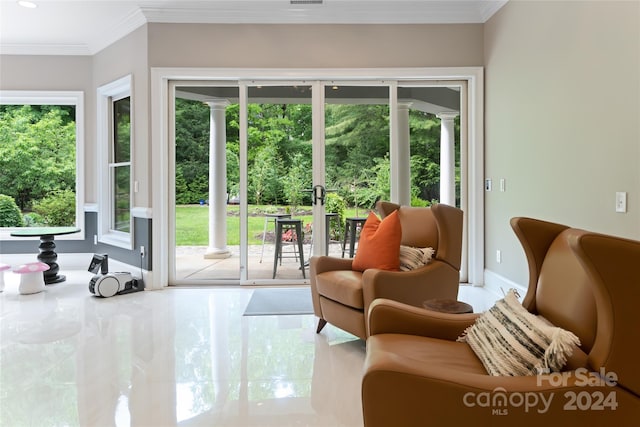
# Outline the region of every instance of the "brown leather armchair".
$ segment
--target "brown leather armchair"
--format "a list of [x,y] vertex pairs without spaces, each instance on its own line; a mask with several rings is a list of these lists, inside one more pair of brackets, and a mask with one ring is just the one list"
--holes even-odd
[[378,202],[377,209],[383,217],[397,209],[402,229],[401,244],[420,248],[431,247],[435,250],[432,260],[425,266],[409,271],[387,271],[375,269],[369,269],[362,272],[352,270],[352,259],[337,258],[326,256],[312,257],[310,261],[310,278],[314,312],[319,318],[317,333],[328,322],[363,339],[367,337],[365,316],[371,303],[375,298],[386,298],[417,306],[427,299],[440,298],[456,299],[459,285],[459,273],[461,258],[463,215],[462,210],[443,204],[436,204],[428,208],[408,207],[386,202]]
[[511,223],[526,253],[530,273],[529,286],[522,305],[532,313],[541,315],[554,324],[572,332],[580,338],[581,346],[575,349],[563,372],[545,376],[490,376],[468,345],[455,339],[477,318],[478,314],[458,315],[433,312],[386,300],[376,300],[370,307],[370,328],[362,387],[363,416],[366,427],[397,425],[402,426],[525,426],[556,425],[569,426],[636,425],[640,417],[640,371],[636,347],[640,339],[637,315],[640,292],[638,265],[640,258],[640,242],[573,229],[562,225],[524,218],[514,218]]

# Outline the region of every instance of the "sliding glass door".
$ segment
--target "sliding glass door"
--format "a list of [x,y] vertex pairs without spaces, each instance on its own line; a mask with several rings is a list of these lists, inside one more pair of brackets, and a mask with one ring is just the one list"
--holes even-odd
[[465,171],[464,110],[464,84],[435,85],[424,81],[235,81],[175,82],[171,84],[174,96],[170,109],[170,201],[170,284],[308,284],[308,260],[313,255],[328,254],[339,257],[352,257],[357,247],[357,237],[364,219],[378,200],[389,200],[416,206],[426,206],[437,201],[463,207],[466,196],[463,175]]
[[387,84],[372,85],[371,83],[343,82],[329,82],[324,84],[324,117],[325,121],[324,136],[324,144],[327,196],[327,210],[329,230],[327,237],[329,244],[325,246],[333,256],[352,257],[355,252],[360,229],[369,211],[373,209],[378,200],[390,200],[391,195],[390,164],[390,116],[389,99],[390,89]]
[[171,229],[170,238],[173,256],[169,260],[175,283],[205,284],[214,282],[231,283],[240,281],[240,230],[238,196],[240,181],[239,142],[239,87],[223,83],[203,83],[191,84],[184,82],[174,85],[173,124],[170,128],[174,142],[171,146],[171,165],[173,184],[171,188]]
[[312,86],[308,84],[292,84],[265,82],[260,84],[253,82],[247,84],[246,189],[246,219],[244,223],[247,234],[247,245],[246,282],[251,283],[267,283],[275,280],[280,283],[303,283],[308,276],[308,262],[312,249],[314,235],[311,197],[313,180]]

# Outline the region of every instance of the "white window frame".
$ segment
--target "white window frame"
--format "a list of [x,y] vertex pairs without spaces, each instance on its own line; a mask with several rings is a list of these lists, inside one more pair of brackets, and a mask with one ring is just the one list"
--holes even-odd
[[[85,240],[85,217],[84,212],[85,188],[84,161],[85,157],[84,152],[85,145],[84,132],[85,121],[84,116],[84,91],[38,91],[0,90],[0,104],[5,105],[75,105],[76,147],[76,217],[75,224],[82,232],[68,235],[57,236],[55,240]],[[0,240],[9,241],[25,240],[23,238],[13,237],[9,234],[17,228],[5,227],[0,227]]]
[[130,122],[131,135],[129,164],[130,170],[130,211],[133,204],[133,168],[134,162],[133,155],[134,113],[134,104],[131,75],[127,75],[110,83],[100,86],[97,90],[97,134],[98,148],[97,152],[98,190],[98,240],[103,243],[131,250],[133,249],[133,217],[131,213],[129,232],[124,232],[111,228],[115,220],[113,202],[114,198],[112,180],[112,170],[115,165],[122,166],[124,163],[112,164],[110,154],[113,149],[113,103],[126,97],[130,98]]

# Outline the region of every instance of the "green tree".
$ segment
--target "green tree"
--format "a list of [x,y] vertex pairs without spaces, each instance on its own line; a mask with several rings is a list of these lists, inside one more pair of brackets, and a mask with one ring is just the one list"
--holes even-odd
[[297,208],[302,202],[304,195],[304,190],[311,187],[311,181],[310,166],[308,162],[302,154],[298,153],[292,157],[293,158],[289,166],[287,175],[283,178],[284,184],[284,194],[291,207],[291,213],[295,215]]
[[193,197],[189,191],[187,183],[184,177],[183,169],[181,165],[176,165],[175,189],[176,201],[177,204],[186,204],[193,203],[197,200]]
[[203,200],[208,200],[209,196],[209,184],[208,175],[206,176],[202,175],[195,178],[188,186],[189,192],[194,201]]
[[440,165],[440,121],[435,115],[417,110],[411,110],[409,118],[410,122],[411,181],[412,185],[411,192],[412,198],[425,200],[427,201],[439,199]]
[[265,146],[260,148],[256,154],[249,178],[249,187],[251,196],[249,200],[254,203],[260,205],[266,200],[272,203],[276,203],[280,199],[279,194],[281,186],[278,172],[281,168],[280,162],[277,158],[277,151],[275,147],[271,146]]
[[325,138],[326,142],[325,152],[327,168],[327,181],[331,187],[339,189],[340,194],[352,205],[357,204],[361,206],[368,203],[375,198],[372,193],[372,174],[377,163],[389,153],[389,109],[387,105],[327,105]]
[[[179,168],[186,187],[181,184],[180,189],[176,188],[176,201],[191,203],[196,202],[200,199],[207,199],[208,181],[209,140],[210,128],[210,107],[202,102],[176,98],[175,105],[176,110],[175,117],[176,124],[175,129],[176,148],[175,152],[176,170],[176,183]],[[207,182],[206,185],[202,183],[204,178]]]
[[19,207],[24,210],[35,199],[41,199],[53,191],[60,190],[73,190],[75,186],[76,157],[75,152],[75,124],[72,107],[23,105],[25,106],[0,106],[0,186],[6,194],[14,197]]

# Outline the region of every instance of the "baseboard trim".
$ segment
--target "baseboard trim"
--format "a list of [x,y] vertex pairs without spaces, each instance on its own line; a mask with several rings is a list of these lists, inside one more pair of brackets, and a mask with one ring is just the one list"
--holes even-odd
[[151,208],[143,207],[133,207],[131,210],[131,216],[138,218],[151,219],[152,219],[153,215],[152,209]]
[[500,297],[504,296],[507,291],[512,288],[515,288],[522,298],[526,294],[527,288],[526,286],[523,286],[509,279],[490,270],[484,269],[484,285],[487,289],[500,296]]

